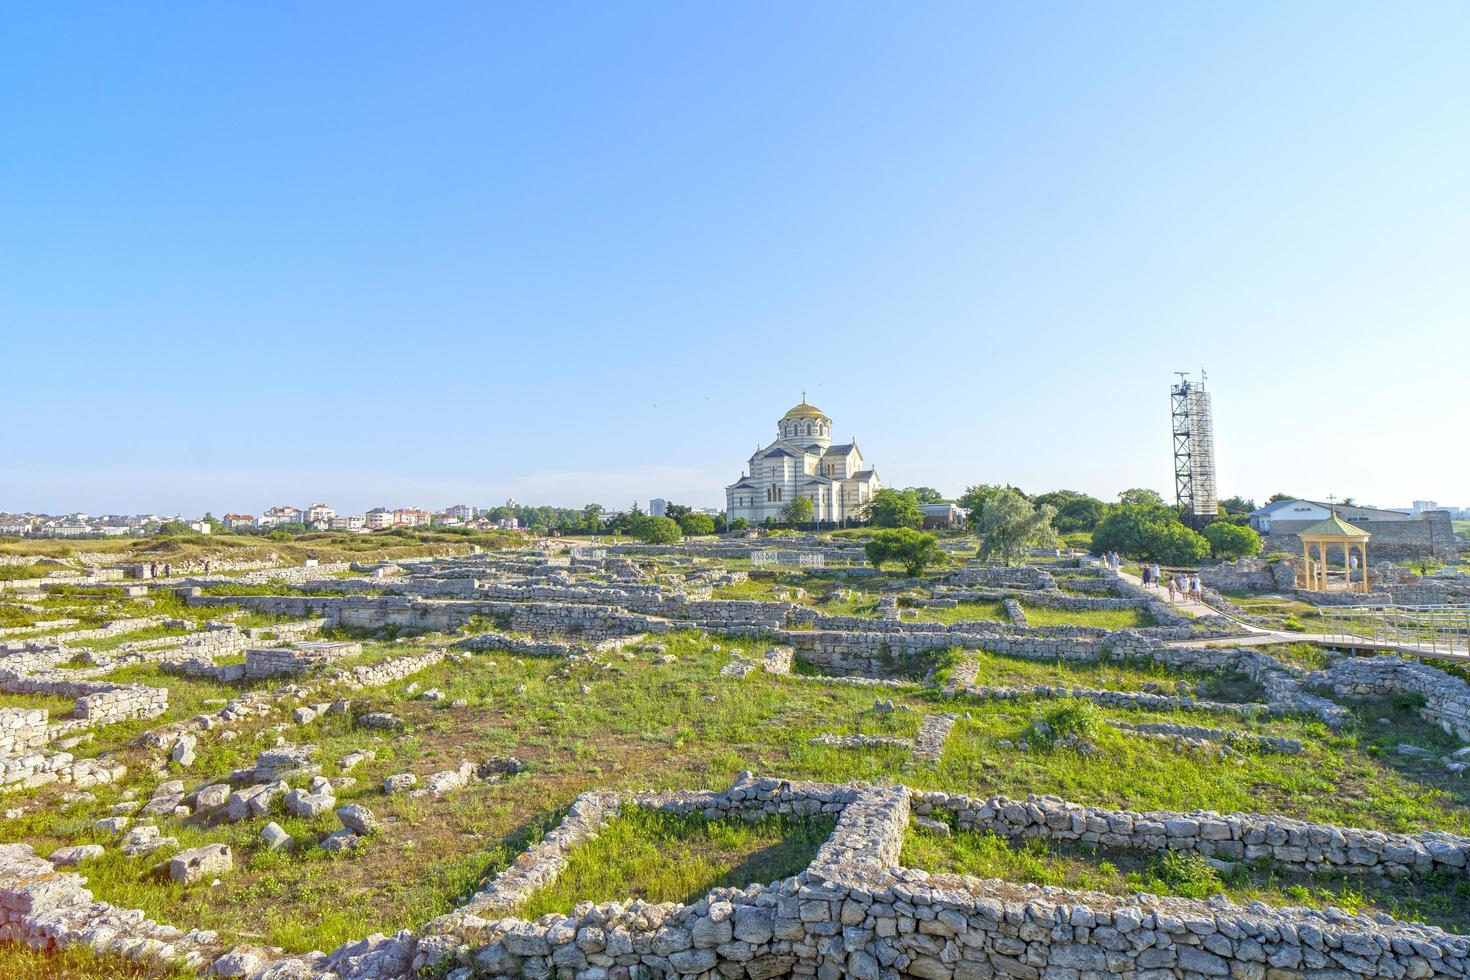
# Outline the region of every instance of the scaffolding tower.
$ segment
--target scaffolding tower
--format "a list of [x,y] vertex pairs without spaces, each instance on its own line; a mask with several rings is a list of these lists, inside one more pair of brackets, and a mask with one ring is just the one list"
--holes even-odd
[[1212,518],[1218,514],[1218,503],[1213,442],[1212,409],[1210,396],[1204,387],[1204,371],[1198,386],[1189,380],[1186,372],[1177,372],[1181,380],[1171,388],[1173,446],[1176,502],[1182,510],[1196,518]]

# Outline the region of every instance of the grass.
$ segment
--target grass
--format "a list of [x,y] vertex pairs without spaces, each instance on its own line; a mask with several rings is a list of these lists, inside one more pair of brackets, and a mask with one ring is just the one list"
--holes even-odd
[[1055,609],[1026,604],[1023,600],[1022,604],[1029,625],[1037,627],[1056,626],[1090,626],[1112,631],[1133,628],[1144,628],[1156,625],[1155,619],[1144,610],[1136,609],[1071,610]]
[[934,873],[951,873],[1122,895],[1140,892],[1197,899],[1224,894],[1239,904],[1259,900],[1277,906],[1337,907],[1352,913],[1386,912],[1398,919],[1425,922],[1453,932],[1470,932],[1470,882],[1461,875],[1433,875],[1411,881],[1379,879],[1363,876],[1290,874],[1272,863],[1240,864],[1222,873],[1198,853],[1172,852],[1153,855],[1122,851],[1099,851],[1085,845],[1069,846],[1035,837],[1015,842],[989,831],[955,831],[950,838],[911,830],[906,833],[900,863]]
[[155,980],[186,980],[197,977],[196,973],[164,964],[142,964],[118,956],[95,953],[85,946],[77,946],[56,950],[37,950],[12,941],[2,941],[0,945],[0,980],[36,980],[43,977],[52,980],[131,980],[135,978],[151,978]]
[[598,836],[576,847],[569,856],[568,865],[556,881],[531,896],[517,913],[531,919],[550,912],[566,913],[581,901],[604,902],[640,898],[653,902],[693,903],[715,887],[767,883],[794,875],[809,865],[822,843],[830,836],[834,820],[777,818],[756,822],[706,819],[697,815],[676,815],[630,806],[623,809]]
[[947,682],[949,674],[961,660],[973,659],[978,667],[974,685],[986,687],[1016,687],[1042,685],[1137,691],[1160,686],[1172,691],[1179,681],[1189,682],[1203,699],[1230,702],[1258,702],[1264,699],[1264,691],[1241,675],[1172,670],[1150,661],[1117,661],[1035,660],[990,652],[954,649],[944,655],[944,664],[938,677],[940,687]]

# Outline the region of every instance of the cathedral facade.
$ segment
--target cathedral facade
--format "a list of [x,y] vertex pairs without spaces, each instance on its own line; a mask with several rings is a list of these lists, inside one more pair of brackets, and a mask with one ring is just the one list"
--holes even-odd
[[832,446],[832,419],[807,402],[804,392],[802,401],[779,419],[777,440],[755,452],[748,460],[748,473],[726,488],[726,513],[730,522],[742,517],[754,526],[769,520],[780,522],[787,504],[801,496],[813,501],[813,520],[836,522],[860,519],[862,510],[881,487],[877,472],[865,463],[855,441]]

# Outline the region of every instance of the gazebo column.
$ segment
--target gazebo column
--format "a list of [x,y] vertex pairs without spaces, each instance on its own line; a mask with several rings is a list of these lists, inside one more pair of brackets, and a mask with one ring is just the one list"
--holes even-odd
[[1367,550],[1367,541],[1360,542],[1359,546],[1361,553],[1361,564],[1363,575],[1362,590],[1364,594],[1371,594],[1371,587],[1369,581],[1369,576]]
[[1310,554],[1310,543],[1304,540],[1303,543],[1303,570],[1304,580],[1303,587],[1309,590],[1313,590],[1312,568]]

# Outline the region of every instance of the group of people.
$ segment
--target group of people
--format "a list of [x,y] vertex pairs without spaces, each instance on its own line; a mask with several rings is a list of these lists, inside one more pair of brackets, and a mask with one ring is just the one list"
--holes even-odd
[[1120,571],[1123,562],[1123,558],[1118,552],[1109,552],[1100,556],[1104,564],[1112,571],[1116,573]]
[[[1198,600],[1202,599],[1202,585],[1198,573],[1176,573],[1168,577],[1167,586],[1170,602],[1175,603],[1180,596]],[[1160,586],[1164,579],[1164,572],[1157,563],[1142,565],[1141,576],[1144,586]]]

